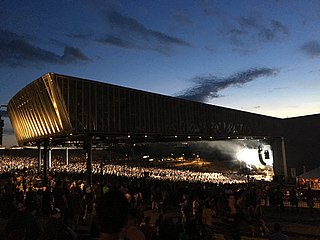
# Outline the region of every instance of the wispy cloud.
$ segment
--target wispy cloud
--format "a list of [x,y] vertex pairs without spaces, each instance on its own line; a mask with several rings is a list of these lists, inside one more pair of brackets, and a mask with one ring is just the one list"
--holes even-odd
[[0,30],[0,66],[8,66],[10,67],[25,66],[42,63],[63,64],[67,64],[80,61],[88,61],[89,59],[80,49],[69,46],[65,46],[63,55],[60,55],[37,46],[33,43],[27,37],[11,32],[4,30]]
[[64,50],[64,54],[59,58],[65,63],[68,63],[80,61],[87,61],[90,59],[78,48],[77,48],[69,46],[65,46]]
[[228,31],[227,34],[229,36],[232,43],[237,46],[241,46],[250,48],[250,45],[255,44],[259,44],[267,42],[280,41],[286,38],[289,34],[289,30],[284,24],[279,21],[274,19],[270,19],[266,21],[260,17],[256,13],[256,15],[243,16],[239,17],[237,21],[235,26]]
[[127,47],[132,48],[132,46],[141,49],[152,49],[156,50],[161,48],[175,45],[178,46],[190,47],[192,45],[184,40],[180,38],[174,37],[166,34],[159,31],[153,30],[146,27],[140,22],[133,18],[121,15],[118,11],[112,11],[108,13],[107,20],[110,25],[112,30],[107,39],[106,43],[123,47]]
[[179,23],[182,26],[188,28],[193,28],[195,24],[191,19],[187,12],[188,11],[182,10],[184,9],[180,9],[175,12],[174,17],[175,21]]
[[196,85],[188,89],[182,94],[178,95],[178,97],[186,99],[195,101],[204,102],[211,98],[216,98],[220,97],[219,92],[227,88],[231,87],[236,86],[240,87],[247,83],[252,81],[260,77],[266,77],[275,75],[279,73],[279,70],[270,68],[253,68],[248,70],[237,73],[225,78],[223,77],[211,76],[213,75],[197,77],[191,79]]
[[211,1],[203,0],[198,0],[199,6],[203,13],[208,16],[217,16],[221,15],[221,10],[217,5],[219,4],[211,4],[210,5]]
[[109,27],[104,30],[106,32],[100,37],[97,33],[93,34],[69,34],[70,37],[92,41],[96,41],[100,43],[117,47],[124,48],[140,50],[150,50],[159,52],[164,54],[168,54],[174,46],[191,47],[190,43],[182,39],[177,37],[171,36],[162,32],[147,28],[146,26],[137,20],[131,17],[125,16],[114,10],[110,11],[106,11],[106,21]]
[[306,43],[300,47],[301,51],[309,57],[313,58],[316,57],[320,57],[320,41],[311,41]]

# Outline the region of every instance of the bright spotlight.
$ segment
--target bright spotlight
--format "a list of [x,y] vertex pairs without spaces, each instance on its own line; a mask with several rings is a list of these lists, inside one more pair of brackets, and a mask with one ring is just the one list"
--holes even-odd
[[258,151],[257,153],[257,149],[253,149],[245,148],[241,149],[236,155],[237,159],[241,162],[245,162],[247,166],[254,166],[258,168],[265,168],[266,166],[270,166],[269,167],[273,165],[272,151],[269,145],[261,145],[258,147]]

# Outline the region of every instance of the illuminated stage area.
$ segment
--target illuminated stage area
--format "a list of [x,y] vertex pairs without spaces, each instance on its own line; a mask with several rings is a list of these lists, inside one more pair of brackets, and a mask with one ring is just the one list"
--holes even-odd
[[228,139],[230,140],[190,142],[170,143],[155,143],[135,145],[134,149],[131,150],[135,152],[135,158],[142,158],[146,163],[150,162],[155,165],[164,163],[170,167],[191,168],[197,171],[208,172],[218,172],[235,174],[248,175],[257,180],[262,180],[271,181],[274,175],[273,162],[273,152],[271,146],[263,139]]

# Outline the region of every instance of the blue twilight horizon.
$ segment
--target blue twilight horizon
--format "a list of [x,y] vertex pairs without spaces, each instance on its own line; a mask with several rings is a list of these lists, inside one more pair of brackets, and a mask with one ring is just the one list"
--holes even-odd
[[[319,113],[320,107],[319,82],[320,38],[320,1],[251,0],[229,1],[192,0],[183,1],[179,0],[167,1],[127,0],[112,1],[98,0],[87,1],[81,0],[31,1],[5,0],[0,2],[0,71],[1,77],[0,104],[6,104],[22,88],[37,78],[48,72],[52,72],[105,82],[132,88],[173,96],[280,118],[292,117]],[[6,119],[5,145],[12,140],[12,132]]]

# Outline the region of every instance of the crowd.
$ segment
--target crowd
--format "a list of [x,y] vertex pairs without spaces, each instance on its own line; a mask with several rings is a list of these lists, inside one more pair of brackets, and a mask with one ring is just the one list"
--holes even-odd
[[[126,164],[104,164],[101,173],[101,162],[94,162],[92,167],[94,182],[93,186],[88,186],[85,180],[86,172],[85,161],[72,160],[67,166],[61,159],[53,159],[52,166],[48,175],[48,186],[43,186],[41,176],[37,175],[36,158],[1,156],[0,160],[1,186],[0,190],[1,198],[1,217],[9,219],[4,233],[7,239],[76,239],[79,226],[83,224],[89,226],[88,239],[145,239],[149,240],[192,239],[214,239],[214,226],[213,217],[221,219],[224,228],[223,232],[225,239],[240,239],[242,226],[246,226],[253,235],[263,235],[268,234],[269,230],[264,222],[261,207],[262,202],[268,202],[276,207],[281,208],[281,203],[275,201],[276,197],[284,199],[280,188],[274,188],[271,183],[259,182],[248,183],[245,175],[202,172],[195,172],[191,170],[163,168],[151,166],[137,166]],[[150,216],[145,216],[145,210],[149,207],[160,217],[151,225]],[[35,216],[42,216],[48,219],[47,223],[41,227]],[[166,214],[170,211],[180,212],[180,217],[175,219]]]
[[[204,172],[170,168],[163,168],[148,166],[133,166],[121,163],[123,164],[104,164],[102,174],[105,175],[113,175],[140,178],[144,178],[147,174],[150,179],[157,179],[175,181],[200,182],[220,183],[224,184],[226,183],[230,184],[235,183],[245,183],[247,180],[247,176],[234,173],[210,172]],[[10,171],[27,171],[35,174],[37,171],[37,158],[24,157],[23,159],[17,157],[11,158],[7,156],[2,156],[0,159],[0,173],[6,173]],[[52,161],[52,167],[50,171],[58,173],[62,173],[81,174],[86,172],[86,161],[73,161],[66,166],[65,161],[57,160]],[[93,162],[92,167],[92,174],[101,174],[101,162]]]

